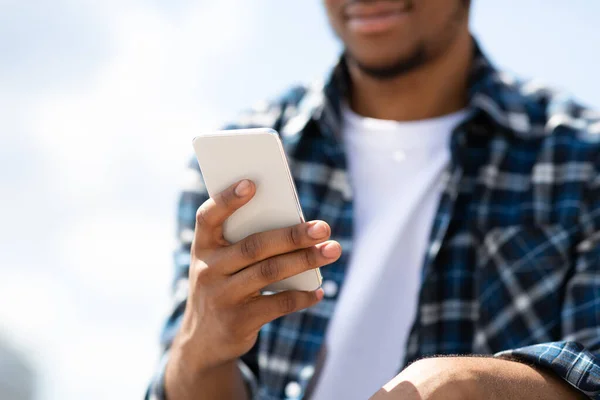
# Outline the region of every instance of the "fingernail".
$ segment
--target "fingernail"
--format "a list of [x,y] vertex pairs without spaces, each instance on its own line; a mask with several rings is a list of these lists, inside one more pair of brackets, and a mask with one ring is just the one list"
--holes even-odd
[[327,234],[327,226],[324,222],[320,221],[319,221],[314,224],[308,228],[307,232],[310,237],[314,239],[320,239],[326,236]]
[[247,180],[243,180],[236,186],[235,191],[236,196],[241,197],[243,197],[249,194],[251,187],[251,183]]
[[335,258],[339,256],[341,249],[340,245],[336,242],[330,242],[321,247],[321,253],[324,257],[329,258]]
[[315,292],[316,297],[318,301],[322,300],[324,296],[324,290],[322,288],[318,288]]

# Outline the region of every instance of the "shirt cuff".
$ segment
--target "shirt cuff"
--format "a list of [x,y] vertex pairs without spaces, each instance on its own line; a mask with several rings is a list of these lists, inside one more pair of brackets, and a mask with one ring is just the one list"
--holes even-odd
[[548,342],[500,352],[493,356],[518,361],[532,365],[542,367],[553,372],[572,386],[592,399],[600,400],[600,361],[596,355],[585,348],[577,342],[563,341],[561,342]]

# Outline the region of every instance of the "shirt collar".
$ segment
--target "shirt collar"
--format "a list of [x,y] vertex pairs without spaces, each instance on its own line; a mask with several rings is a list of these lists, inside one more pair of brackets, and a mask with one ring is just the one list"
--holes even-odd
[[[486,115],[491,123],[501,128],[501,132],[526,139],[538,136],[544,132],[545,115],[543,107],[531,99],[525,86],[515,78],[506,73],[497,70],[483,52],[477,41],[474,38],[474,55],[469,80],[469,90],[468,95],[470,108],[474,111],[473,115],[480,112]],[[306,95],[299,105],[300,113],[305,116],[291,125],[288,133],[298,133],[310,120],[314,120],[320,127],[320,132],[323,136],[334,139],[341,133],[341,101],[347,96],[350,80],[347,66],[342,56],[325,82],[317,82],[309,88]]]

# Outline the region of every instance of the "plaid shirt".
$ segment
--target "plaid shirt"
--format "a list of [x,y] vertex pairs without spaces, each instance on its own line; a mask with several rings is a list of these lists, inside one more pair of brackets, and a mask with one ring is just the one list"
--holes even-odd
[[[476,45],[470,81],[469,103],[474,113],[454,130],[451,141],[451,160],[445,175],[445,186],[433,226],[423,269],[417,314],[407,345],[407,359],[398,361],[399,367],[425,356],[445,354],[484,354],[509,358],[547,368],[591,398],[600,399],[600,173],[600,115],[577,104],[561,94],[531,82],[522,82],[495,70]],[[352,249],[353,202],[341,140],[340,101],[346,96],[349,79],[343,59],[325,84],[294,88],[276,101],[253,109],[228,128],[272,127],[281,133],[306,219],[323,219],[331,225],[332,237],[343,246],[343,257],[322,271],[324,281],[341,288]],[[310,309],[285,316],[264,326],[253,349],[241,359],[240,366],[256,399],[301,399],[306,391],[338,297],[335,293]],[[158,372],[146,396],[150,399],[164,399],[162,381],[169,347],[181,321],[187,295],[189,255],[197,208],[208,198],[195,158],[187,171],[188,185],[182,193],[179,208],[179,246],[175,256],[174,305],[161,337],[165,353]]]

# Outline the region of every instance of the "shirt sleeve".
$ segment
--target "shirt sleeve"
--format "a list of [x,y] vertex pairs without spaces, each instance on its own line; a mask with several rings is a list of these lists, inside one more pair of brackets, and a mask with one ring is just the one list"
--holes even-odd
[[[194,232],[196,211],[209,197],[200,172],[196,159],[192,158],[185,170],[182,181],[183,187],[179,199],[177,217],[177,234],[176,247],[174,253],[174,278],[172,286],[172,296],[170,310],[163,327],[160,339],[162,351],[162,355],[158,364],[154,375],[149,385],[145,396],[145,400],[166,400],[164,388],[164,375],[172,342],[179,329],[185,308],[188,294],[188,276],[190,261],[190,250]],[[256,376],[258,367],[256,346],[243,356],[239,363],[240,370],[253,396],[256,388]]]
[[575,388],[593,399],[600,400],[600,169],[596,168],[590,181],[580,213],[580,221],[581,239],[575,248],[574,271],[565,288],[564,299],[561,316],[562,336],[561,341],[544,343],[500,352],[496,356],[509,358],[551,370]]

